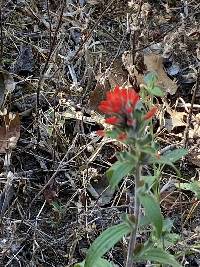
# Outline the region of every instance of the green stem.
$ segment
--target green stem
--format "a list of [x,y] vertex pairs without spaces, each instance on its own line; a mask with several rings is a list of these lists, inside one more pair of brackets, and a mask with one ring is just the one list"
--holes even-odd
[[[131,232],[128,249],[126,264],[126,267],[133,267],[134,265],[134,261],[133,257],[134,251],[136,244],[136,239],[138,230],[138,226],[140,214],[140,202],[138,196],[138,189],[140,185],[141,167],[141,166],[139,163],[136,168],[135,177],[135,197],[134,206],[134,210],[131,208],[130,213],[132,215],[134,215],[135,223],[135,225],[132,232]],[[131,206],[132,208],[133,207],[132,203],[130,203]]]

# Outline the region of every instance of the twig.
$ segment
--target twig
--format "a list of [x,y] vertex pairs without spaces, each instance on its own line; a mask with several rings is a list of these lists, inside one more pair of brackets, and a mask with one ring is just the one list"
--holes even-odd
[[[136,30],[138,29],[134,30],[134,32],[130,34],[130,43],[131,47],[132,59],[132,63],[134,66],[135,62],[136,48],[136,40],[138,40],[137,36],[138,30]],[[139,7],[135,20],[136,21],[136,25],[134,26],[138,26],[138,22],[139,16],[140,15],[143,2],[143,0],[140,0]]]
[[[29,207],[29,211],[35,201],[44,191],[53,181],[61,168],[62,168],[64,163],[68,156],[71,151],[71,149],[72,151],[77,140],[79,135],[77,134],[72,144],[69,148],[67,152],[61,161],[57,169],[54,174],[53,174],[45,185],[38,193],[33,199],[30,204]],[[68,159],[68,164],[72,159],[72,157],[69,161]],[[75,158],[77,155],[76,153],[76,155]],[[82,154],[82,151],[81,152]]]
[[36,235],[37,230],[38,222],[40,216],[46,204],[46,199],[43,204],[36,217],[34,228],[33,239],[32,255],[32,261],[34,258],[36,250],[39,246],[39,243],[38,245],[36,238],[37,240],[37,233]]
[[[53,53],[55,45],[56,45],[57,35],[59,31],[62,21],[62,19],[64,11],[65,5],[65,1],[63,0],[62,6],[59,19],[52,42],[51,44],[49,53],[46,61],[41,73],[40,78],[38,82],[37,90],[36,105],[36,120],[38,125],[37,128],[37,135],[38,133],[37,140],[38,144],[40,140],[40,132],[38,120],[39,120],[40,102],[40,93],[42,85],[43,79],[44,79],[44,75],[48,67],[49,62]],[[50,37],[51,39],[51,35],[50,33]]]
[[2,17],[2,2],[1,0],[0,7],[0,36],[1,40],[0,45],[0,66],[2,64],[3,54],[3,44],[4,46],[3,41],[3,32]]
[[103,11],[96,22],[93,26],[89,33],[87,35],[80,45],[78,49],[74,55],[69,61],[72,62],[74,61],[83,47],[84,45],[88,40],[91,36],[93,32],[98,25],[104,15],[110,7],[115,1],[116,0],[114,0],[110,1],[110,2]]
[[190,110],[187,120],[187,123],[184,135],[184,147],[187,148],[188,144],[189,128],[190,130],[192,116],[194,104],[196,98],[196,94],[199,87],[200,81],[200,68],[198,68],[197,72],[197,76],[196,83],[194,87],[192,98]]

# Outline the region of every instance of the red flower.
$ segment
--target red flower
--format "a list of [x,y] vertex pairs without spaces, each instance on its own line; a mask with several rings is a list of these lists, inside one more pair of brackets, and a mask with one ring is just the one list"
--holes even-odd
[[105,119],[105,121],[106,123],[114,125],[119,123],[121,120],[115,116],[108,118]]
[[134,126],[136,124],[136,120],[134,119],[128,119],[127,121],[127,125],[130,126]]
[[100,130],[96,131],[96,134],[102,137],[106,136],[105,135],[105,131],[103,130]]
[[127,134],[123,132],[119,134],[117,138],[119,141],[125,141],[127,138]]
[[145,114],[143,118],[144,120],[148,120],[152,118],[155,114],[156,113],[158,108],[155,106],[153,107]]
[[111,91],[107,92],[106,96],[106,100],[102,101],[101,102],[98,109],[106,114],[111,114],[115,113],[120,114],[124,114],[131,113],[134,109],[136,105],[139,100],[139,95],[132,89],[126,89],[124,88],[120,89],[119,86],[116,86],[113,91]]

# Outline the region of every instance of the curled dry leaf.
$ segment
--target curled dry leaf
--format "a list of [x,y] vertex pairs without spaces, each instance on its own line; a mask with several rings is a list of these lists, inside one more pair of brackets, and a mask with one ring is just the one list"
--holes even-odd
[[187,157],[188,161],[198,167],[200,167],[200,150],[198,149],[194,149],[191,151],[190,152]]
[[10,149],[16,148],[15,147],[20,136],[20,120],[18,112],[12,119],[8,114],[3,116],[2,117],[3,121],[3,126],[0,127],[0,153],[5,153]]
[[158,78],[157,85],[162,88],[164,92],[169,93],[172,95],[176,93],[178,87],[177,86],[176,82],[170,79],[167,75],[164,69],[163,60],[161,56],[159,55],[153,54],[149,54],[151,55],[145,55],[144,58],[144,62],[147,67],[147,70],[151,72],[156,72],[158,76]]
[[158,78],[156,85],[162,88],[165,93],[169,93],[172,95],[176,93],[178,87],[177,86],[176,82],[170,79],[165,71],[163,63],[163,58],[159,55],[153,53],[145,55],[144,54],[143,62],[146,67],[143,74],[139,73],[137,69],[133,67],[132,62],[132,58],[130,54],[126,52],[123,56],[122,59],[124,65],[128,71],[131,76],[135,75],[137,80],[138,84],[143,84],[144,82],[144,75],[148,72],[153,72],[157,74]]
[[6,183],[3,190],[0,195],[0,218],[2,218],[2,217],[6,211],[9,206],[14,194],[14,188],[12,182],[14,178],[14,174],[12,172],[8,172],[6,179]]
[[14,92],[15,87],[15,83],[13,78],[11,74],[8,72],[2,69],[0,69],[0,108],[2,107],[6,98],[7,94],[12,92],[13,90]]
[[170,114],[170,118],[166,118],[164,119],[165,121],[165,127],[170,133],[174,128],[182,126],[186,126],[186,123],[184,121],[184,117],[188,115],[184,112],[171,111]]

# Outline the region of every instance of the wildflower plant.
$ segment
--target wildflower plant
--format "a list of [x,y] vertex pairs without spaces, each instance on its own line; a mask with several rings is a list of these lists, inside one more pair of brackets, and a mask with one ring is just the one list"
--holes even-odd
[[[107,261],[103,256],[118,242],[126,235],[128,240],[127,255],[125,263],[125,267],[133,267],[136,262],[141,262],[150,261],[176,267],[181,266],[173,255],[166,251],[170,243],[172,223],[169,219],[164,219],[159,204],[160,193],[159,192],[162,169],[166,164],[171,166],[178,172],[174,164],[178,160],[182,157],[187,154],[187,150],[180,148],[161,155],[158,154],[158,146],[154,140],[152,119],[158,109],[153,103],[155,96],[163,97],[161,89],[155,86],[156,76],[150,73],[145,78],[146,84],[142,86],[140,95],[132,88],[121,88],[117,85],[113,90],[108,92],[105,100],[100,103],[99,110],[108,116],[105,121],[113,126],[112,130],[106,131],[97,131],[98,135],[114,138],[124,143],[127,150],[120,152],[117,156],[117,160],[106,173],[111,187],[117,189],[122,179],[128,175],[134,180],[134,188],[129,206],[129,212],[123,216],[122,223],[112,226],[104,231],[93,243],[89,249],[85,261],[74,266],[76,267],[110,267],[114,266],[112,262]],[[138,243],[137,238],[138,234],[145,230],[147,234],[148,238],[145,243]],[[144,166],[152,166],[152,176],[144,176]]]

